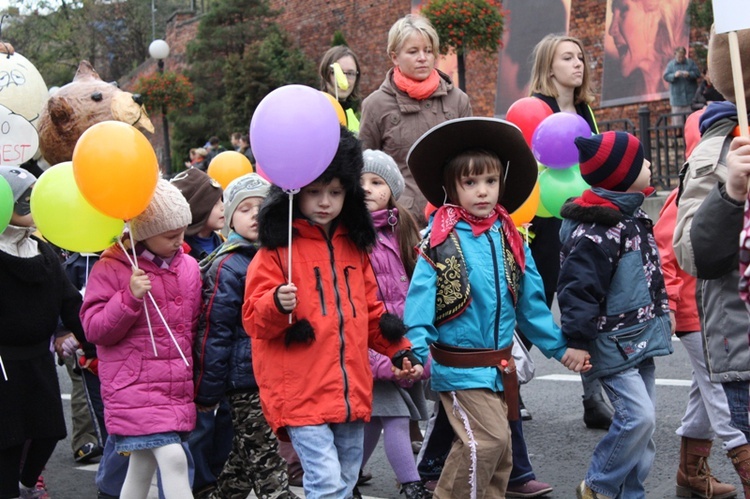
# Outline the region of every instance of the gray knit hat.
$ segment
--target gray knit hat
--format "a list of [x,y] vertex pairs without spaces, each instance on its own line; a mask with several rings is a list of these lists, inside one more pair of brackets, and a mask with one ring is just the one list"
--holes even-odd
[[241,176],[235,179],[229,184],[224,192],[225,216],[225,223],[222,232],[225,237],[229,235],[231,222],[234,213],[239,204],[244,200],[251,197],[256,197],[265,198],[270,188],[271,184],[262,177],[256,173],[250,173]]
[[191,223],[191,213],[189,204],[179,190],[164,179],[159,179],[154,194],[146,210],[129,222],[134,240],[141,241],[162,233],[186,227]]
[[36,181],[36,177],[25,169],[15,166],[0,166],[0,175],[7,181],[11,188],[14,202],[14,211],[20,215],[26,215],[31,212],[28,197],[24,195],[32,186]]
[[394,199],[398,200],[403,191],[405,186],[405,182],[401,173],[394,159],[384,151],[368,149],[363,152],[364,166],[361,173],[372,173],[381,177],[386,182],[390,189]]

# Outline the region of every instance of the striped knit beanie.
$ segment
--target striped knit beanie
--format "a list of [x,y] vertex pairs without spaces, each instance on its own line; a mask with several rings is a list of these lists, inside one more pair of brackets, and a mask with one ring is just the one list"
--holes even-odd
[[580,171],[584,181],[593,187],[600,187],[608,190],[624,192],[635,182],[643,166],[644,154],[640,141],[633,135],[623,132],[608,131],[601,134],[594,135],[589,138],[579,137],[574,140],[579,152]]

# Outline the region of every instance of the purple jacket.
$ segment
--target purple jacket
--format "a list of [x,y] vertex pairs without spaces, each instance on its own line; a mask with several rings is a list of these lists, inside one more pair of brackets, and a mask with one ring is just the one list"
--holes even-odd
[[[138,264],[147,274],[151,280],[153,296],[190,365],[186,366],[149,298],[137,300],[130,291],[129,284],[132,273],[130,264],[119,247],[112,247],[104,252],[90,274],[81,311],[81,318],[87,339],[97,345],[102,396],[105,408],[105,425],[110,434],[127,436],[144,435],[171,431],[184,432],[190,431],[195,427],[196,413],[194,402],[192,345],[201,308],[201,288],[200,275],[197,262],[180,250],[167,269],[158,268],[153,262],[139,257]],[[155,355],[144,307],[148,311],[157,354]]]

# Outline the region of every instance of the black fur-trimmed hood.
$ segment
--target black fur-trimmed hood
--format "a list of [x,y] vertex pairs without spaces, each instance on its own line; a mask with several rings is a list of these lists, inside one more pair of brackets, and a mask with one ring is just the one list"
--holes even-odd
[[[345,128],[341,126],[341,135],[338,149],[330,165],[316,180],[327,183],[338,177],[346,192],[342,211],[335,223],[340,223],[347,229],[349,237],[359,249],[366,251],[375,243],[376,235],[371,216],[365,204],[365,194],[360,185],[360,177],[363,164],[361,144],[357,138]],[[287,193],[277,186],[273,184],[258,214],[260,244],[269,249],[288,245],[289,198]],[[297,207],[296,194],[292,212],[294,218],[303,218]]]

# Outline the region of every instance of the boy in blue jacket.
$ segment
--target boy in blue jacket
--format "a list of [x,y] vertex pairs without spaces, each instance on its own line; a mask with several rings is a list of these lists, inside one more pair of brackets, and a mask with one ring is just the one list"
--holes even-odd
[[511,123],[491,118],[460,118],[438,125],[422,136],[410,150],[407,163],[418,186],[429,202],[438,207],[428,227],[408,292],[404,318],[414,353],[422,363],[432,354],[432,388],[437,391],[456,436],[434,493],[435,498],[466,497],[504,498],[512,466],[509,420],[519,418],[518,383],[511,354],[513,331],[517,324],[527,337],[548,357],[554,357],[574,371],[590,370],[587,352],[569,349],[546,304],[542,282],[530,254],[508,213],[517,209],[531,193],[537,178],[536,162],[519,129]]
[[672,353],[668,299],[651,221],[641,207],[645,197],[655,190],[650,185],[650,165],[637,138],[627,133],[610,131],[587,138],[579,137],[574,140],[579,150],[580,168],[583,179],[593,187],[563,206],[561,270],[558,282],[558,302],[560,307],[562,328],[569,345],[589,351],[593,368],[583,375],[600,379],[614,409],[614,418],[608,432],[596,447],[586,477],[576,490],[578,499],[645,498],[644,482],[653,462],[655,447],[652,437],[655,427],[655,368],[653,357]]

